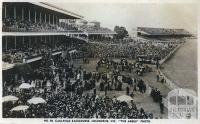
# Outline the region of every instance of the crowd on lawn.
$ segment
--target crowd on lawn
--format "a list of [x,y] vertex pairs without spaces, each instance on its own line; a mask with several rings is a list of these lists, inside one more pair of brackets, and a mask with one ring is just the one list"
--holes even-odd
[[[13,95],[19,98],[19,100],[10,102],[3,102],[3,117],[32,118],[59,118],[57,117],[66,118],[118,118],[141,119],[154,118],[152,113],[145,112],[143,108],[137,108],[134,102],[132,101],[128,103],[124,101],[119,101],[115,96],[114,98],[110,97],[105,93],[105,96],[100,96],[97,92],[97,87],[100,91],[115,90],[122,90],[122,87],[118,89],[112,88],[112,83],[115,87],[115,85],[121,83],[128,83],[127,87],[129,87],[133,85],[142,93],[146,92],[145,83],[140,79],[134,80],[136,81],[127,80],[127,78],[123,77],[121,82],[118,78],[119,73],[115,72],[112,76],[112,78],[104,73],[98,72],[94,73],[88,72],[81,67],[77,68],[74,67],[73,63],[67,59],[65,59],[59,56],[54,58],[48,50],[43,54],[43,58],[40,66],[35,68],[34,71],[35,78],[18,80],[17,85],[5,86],[9,83],[4,83],[3,96]],[[45,103],[31,104],[26,102],[33,97],[39,97],[43,98],[46,102]],[[26,105],[29,107],[23,111],[13,111],[10,109],[20,105]],[[27,83],[32,87],[25,89],[21,89],[17,86],[22,83]],[[124,58],[120,63],[121,66],[129,65]],[[129,93],[128,89],[126,88],[126,93],[132,97],[133,93]],[[100,64],[104,60],[100,60]],[[105,85],[102,88],[101,84]],[[100,83],[99,87],[96,85]]]

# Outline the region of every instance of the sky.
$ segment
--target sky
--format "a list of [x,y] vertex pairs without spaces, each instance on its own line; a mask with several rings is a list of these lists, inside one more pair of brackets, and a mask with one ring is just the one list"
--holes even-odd
[[197,4],[187,3],[133,3],[65,3],[61,2],[63,3],[50,3],[56,6],[60,7],[69,11],[74,12],[83,16],[85,20],[92,21],[100,21],[103,27],[107,27],[113,30],[115,26],[115,25],[127,27],[126,28],[131,36],[136,32],[136,27],[140,26],[145,27],[171,28],[183,28],[195,34],[197,33]]

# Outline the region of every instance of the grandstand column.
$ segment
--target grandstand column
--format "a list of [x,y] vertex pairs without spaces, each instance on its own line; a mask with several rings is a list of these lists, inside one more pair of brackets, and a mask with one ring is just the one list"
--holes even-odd
[[56,34],[55,38],[56,36],[55,40],[56,39],[54,42],[54,49],[56,46],[56,44],[58,40],[58,36]]
[[15,37],[15,43],[14,41],[15,45],[14,43],[15,46],[15,50],[16,48],[17,42],[16,44],[17,40],[16,42],[16,35]]
[[41,19],[41,11],[40,14],[40,24],[42,22]]
[[24,8],[22,6],[22,21],[24,21]]
[[43,39],[41,35],[40,37],[40,43],[42,44],[43,43]]
[[22,41],[23,47],[24,45],[24,35]]
[[58,17],[56,15],[56,25],[59,26],[58,23]]
[[30,16],[30,7],[29,10],[29,21],[31,21]]
[[66,18],[64,21],[64,28],[65,30],[67,26],[66,25]]
[[8,47],[7,42],[7,35],[6,38],[5,49],[7,52],[7,45]]
[[69,19],[67,19],[67,23],[65,24],[69,25]]
[[51,24],[50,17],[50,13],[49,16],[49,24]]
[[14,17],[16,20],[16,6],[14,6]]
[[31,47],[31,37],[29,37],[29,45],[27,46]]
[[54,14],[53,16],[53,26],[54,24]]
[[46,12],[45,14],[45,24],[46,22]]
[[37,44],[37,35],[35,38],[35,44]]
[[86,37],[87,40],[86,40],[88,43],[89,34],[87,32]]
[[54,43],[55,45],[55,35],[53,35],[52,47],[53,46],[55,49],[54,45],[55,47]]
[[45,46],[47,43],[47,39],[45,34]]
[[58,25],[57,20],[57,15],[56,18],[56,25]]
[[37,14],[35,9],[35,23],[37,22],[36,18],[37,20]]
[[51,36],[49,34],[49,44],[51,44]]
[[7,13],[7,8],[5,4],[5,9],[4,16],[6,19]]
[[60,27],[60,22],[59,19],[60,21],[60,16],[58,16],[58,24]]

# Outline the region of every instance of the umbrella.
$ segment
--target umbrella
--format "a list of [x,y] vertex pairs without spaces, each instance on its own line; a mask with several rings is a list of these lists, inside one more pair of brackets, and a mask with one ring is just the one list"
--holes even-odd
[[71,79],[70,82],[75,83],[77,81],[75,79]]
[[[14,67],[14,64],[11,64],[7,62],[2,61],[3,66],[2,64],[2,70],[6,70],[10,69]],[[3,59],[3,58],[2,57],[2,59]]]
[[43,98],[37,97],[33,98],[32,98],[27,101],[29,104],[33,104],[46,103],[46,102]]
[[124,101],[127,102],[133,100],[132,97],[126,95],[122,95],[122,96],[117,97],[117,101],[118,100],[122,102]]
[[3,102],[12,101],[16,101],[20,98],[18,98],[14,96],[10,95],[8,96],[4,96],[3,98]]
[[26,83],[22,83],[19,87],[21,89],[28,89],[32,87],[30,84]]
[[55,66],[51,65],[50,68],[53,69],[57,69]]
[[29,108],[29,106],[25,105],[20,105],[18,106],[13,108],[9,111],[21,111],[22,110],[23,111]]

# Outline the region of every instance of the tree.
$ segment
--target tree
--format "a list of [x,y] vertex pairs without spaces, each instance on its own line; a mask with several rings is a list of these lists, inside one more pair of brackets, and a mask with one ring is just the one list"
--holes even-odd
[[114,30],[117,34],[115,36],[116,39],[122,39],[127,36],[128,36],[128,32],[125,27],[121,27],[123,26],[119,27],[121,26],[116,26],[115,25]]

